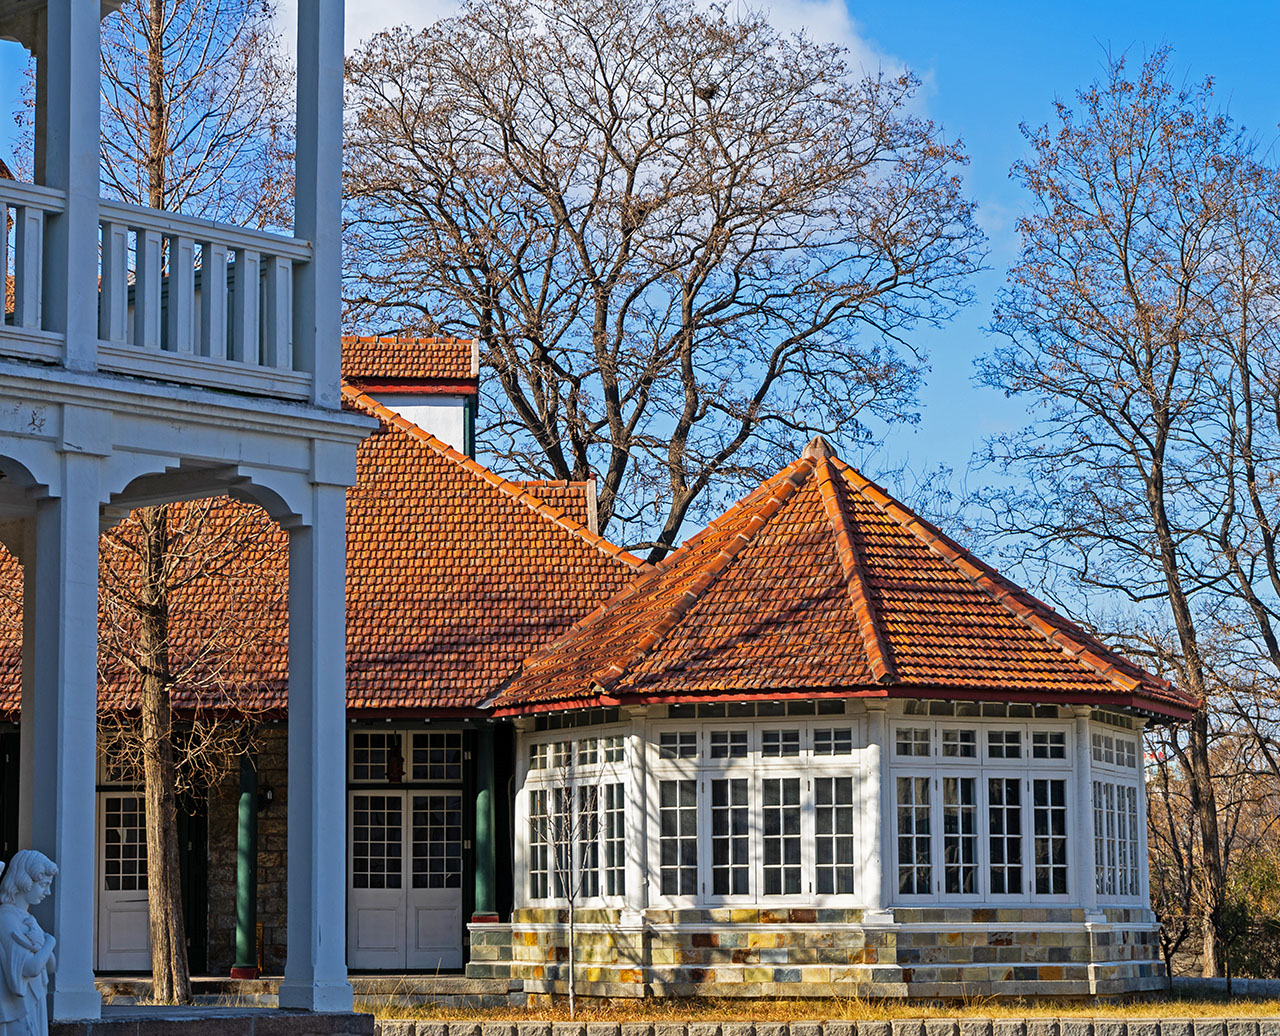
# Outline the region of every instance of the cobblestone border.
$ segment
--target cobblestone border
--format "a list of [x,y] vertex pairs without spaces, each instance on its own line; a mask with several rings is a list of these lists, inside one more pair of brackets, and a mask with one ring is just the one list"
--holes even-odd
[[686,1023],[670,1022],[581,1023],[537,1021],[484,1021],[378,1020],[376,1036],[1280,1036],[1280,1017],[1234,1018],[1224,1016],[1189,1019],[1099,1018],[1012,1018],[988,1019],[971,1017],[879,1020],[797,1021],[788,1023],[695,1021]]

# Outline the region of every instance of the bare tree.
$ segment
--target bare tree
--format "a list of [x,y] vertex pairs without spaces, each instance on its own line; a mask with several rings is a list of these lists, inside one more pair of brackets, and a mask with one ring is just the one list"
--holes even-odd
[[[1259,159],[1251,139],[1214,105],[1211,83],[1175,85],[1167,49],[1149,56],[1131,80],[1124,57],[1111,59],[1103,79],[1078,93],[1074,106],[1058,102],[1055,125],[1024,129],[1034,155],[1013,170],[1032,198],[1032,209],[1019,222],[1023,252],[997,305],[995,327],[1008,341],[980,364],[982,380],[1035,403],[1036,424],[989,444],[989,458],[1023,477],[1018,489],[991,496],[995,523],[1019,558],[1044,572],[1070,575],[1065,604],[1103,633],[1119,637],[1205,703],[1187,727],[1163,739],[1176,763],[1197,833],[1194,860],[1206,975],[1220,971],[1222,919],[1231,837],[1216,761],[1241,758],[1215,749],[1248,699],[1274,701],[1279,656],[1271,630],[1280,589],[1274,555],[1275,475],[1280,472],[1280,425],[1275,425],[1276,309],[1280,279],[1280,175]],[[1129,603],[1125,611],[1098,613],[1093,606],[1094,592]]]
[[[271,29],[274,8],[270,0],[127,0],[117,15],[107,21],[103,47],[103,179],[105,188],[127,202],[262,227],[287,225],[292,193],[286,72]],[[221,743],[203,721],[189,726],[180,761],[175,762],[172,690],[179,682],[171,648],[171,593],[187,584],[201,538],[199,512],[183,509],[183,522],[195,519],[197,527],[173,528],[169,507],[136,511],[129,521],[137,526],[112,537],[117,548],[130,550],[137,563],[129,569],[138,586],[127,592],[121,579],[112,584],[113,602],[135,618],[136,651],[114,642],[140,679],[141,755],[145,788],[153,995],[159,1001],[188,1002],[191,992],[180,896],[176,811],[177,772],[199,767],[199,760]]]
[[802,437],[866,435],[870,423],[909,419],[925,361],[908,337],[915,326],[942,322],[968,297],[967,278],[981,263],[983,240],[961,186],[962,147],[912,111],[915,76],[854,73],[840,48],[782,36],[756,16],[739,19],[685,0],[630,0],[605,6],[585,0],[471,2],[461,15],[417,34],[402,28],[374,36],[348,63],[349,321],[369,329],[440,331],[479,338],[486,368],[482,446],[532,478],[582,479],[599,470],[598,524],[638,523],[655,559],[677,542],[681,525],[774,469]]

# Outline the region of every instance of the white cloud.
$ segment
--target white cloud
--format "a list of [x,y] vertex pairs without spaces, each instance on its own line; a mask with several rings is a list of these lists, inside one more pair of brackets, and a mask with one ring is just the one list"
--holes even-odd
[[[348,0],[345,9],[345,49],[348,54],[371,35],[395,25],[405,24],[419,28],[456,13],[462,5],[456,0]],[[286,47],[291,54],[296,44],[296,15],[298,0],[280,0],[277,7],[277,22]]]
[[[779,0],[766,8],[769,18],[778,29],[788,35],[802,30],[815,41],[835,43],[847,48],[852,66],[867,72],[896,71],[903,67],[902,61],[881,51],[863,35],[858,23],[852,18],[844,0]],[[406,24],[419,29],[458,12],[462,6],[460,0],[347,0],[345,21],[347,53],[351,53],[368,36],[395,25]],[[278,9],[280,30],[290,51],[294,48],[297,0],[280,0]],[[730,0],[731,6],[741,3],[744,16],[758,7],[753,3]]]

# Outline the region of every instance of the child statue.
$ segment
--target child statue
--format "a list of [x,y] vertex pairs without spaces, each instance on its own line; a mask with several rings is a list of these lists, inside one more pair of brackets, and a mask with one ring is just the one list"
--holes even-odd
[[26,848],[17,852],[0,879],[0,1036],[48,1036],[47,992],[49,981],[55,970],[54,938],[43,931],[29,912],[29,907],[42,901],[48,896],[58,866],[40,852]]

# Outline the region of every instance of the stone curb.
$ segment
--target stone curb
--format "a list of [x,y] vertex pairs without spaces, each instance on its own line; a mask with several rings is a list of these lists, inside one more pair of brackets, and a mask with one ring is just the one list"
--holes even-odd
[[376,1036],[1280,1036],[1280,1017],[1223,1017],[1184,1019],[1053,1017],[994,1019],[960,1016],[953,1018],[773,1022],[725,1021],[588,1023],[533,1021],[425,1021],[387,1020],[377,1022]]

